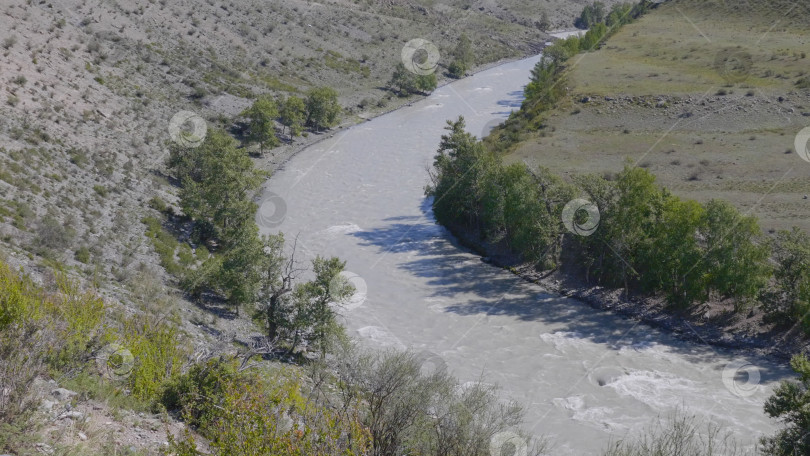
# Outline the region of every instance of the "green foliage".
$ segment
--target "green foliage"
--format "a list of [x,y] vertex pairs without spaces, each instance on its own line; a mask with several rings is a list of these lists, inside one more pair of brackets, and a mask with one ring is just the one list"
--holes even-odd
[[323,357],[334,343],[343,333],[342,327],[337,323],[335,306],[343,302],[353,294],[354,288],[339,274],[345,269],[345,262],[333,257],[328,259],[317,256],[312,262],[315,279],[305,283],[297,284],[284,304],[283,313],[277,315],[281,317],[280,321],[275,322],[284,337],[290,341],[290,352],[302,342],[319,351]]
[[584,7],[579,17],[575,22],[576,27],[584,29],[590,28],[598,23],[604,22],[605,18],[605,6],[602,2],[596,1],[592,4]]
[[175,261],[175,253],[179,244],[172,234],[163,228],[161,221],[157,217],[148,216],[141,221],[147,226],[145,236],[152,241],[152,245],[159,257],[161,266],[168,272],[176,277],[181,277],[185,269]]
[[431,73],[426,75],[417,75],[408,70],[401,61],[396,66],[389,84],[393,88],[402,96],[406,96],[417,93],[427,94],[436,88],[437,84],[435,73]]
[[303,129],[304,123],[306,119],[306,106],[303,99],[296,96],[291,96],[281,101],[280,114],[280,123],[289,130],[290,137],[296,137],[300,135]]
[[39,316],[40,312],[40,301],[39,292],[31,281],[26,277],[20,276],[11,270],[7,264],[0,262],[0,330],[7,328],[11,323],[23,320],[30,320]]
[[82,263],[87,264],[90,262],[90,251],[88,247],[83,246],[75,251],[74,255],[74,259]]
[[191,148],[173,147],[168,165],[182,185],[180,192],[180,204],[184,213],[203,226],[203,230],[210,229],[214,237],[222,241],[225,247],[229,247],[241,233],[245,224],[253,222],[256,206],[250,199],[261,183],[264,176],[256,169],[248,156],[237,147],[236,141],[221,130],[209,130],[205,140],[199,147]]
[[464,119],[460,118],[455,122],[448,121],[447,129],[450,133],[443,136],[437,154],[434,158],[434,167],[426,194],[433,197],[434,212],[439,222],[446,224],[462,224],[478,230],[492,242],[503,241],[529,261],[550,260],[554,265],[559,249],[559,237],[562,226],[559,220],[563,205],[573,194],[573,188],[545,169],[541,169],[534,175],[522,164],[504,166],[497,155],[486,150],[476,138],[465,131]]
[[764,306],[770,320],[782,326],[789,326],[798,323],[802,326],[806,333],[810,333],[810,236],[798,228],[788,231],[779,231],[771,244],[776,265],[774,272],[774,286],[765,297]]
[[452,60],[448,68],[448,74],[454,78],[460,78],[464,76],[469,68],[474,64],[474,55],[472,49],[472,42],[466,34],[462,34],[456,47],[451,54]]
[[743,215],[727,201],[712,200],[705,205],[705,216],[701,233],[705,243],[705,254],[700,266],[707,281],[707,287],[715,292],[721,297],[733,298],[740,304],[755,298],[768,282],[773,272],[767,262],[770,254],[769,246],[761,239],[762,234],[755,217]]
[[428,94],[437,88],[437,79],[435,73],[431,73],[426,75],[417,75],[415,79],[415,87],[417,91],[423,94]]
[[810,402],[810,363],[804,354],[794,356],[791,360],[791,366],[798,375],[798,381],[784,381],[776,389],[771,397],[765,402],[764,411],[770,417],[779,419],[784,423],[784,427],[771,436],[764,437],[761,441],[763,452],[768,455],[788,456],[800,454],[805,455],[810,453]]
[[610,29],[614,29],[632,22],[635,12],[638,7],[634,7],[634,5],[630,3],[618,3],[613,6],[605,21],[605,25]]
[[23,413],[28,405],[26,395],[34,378],[40,375],[69,372],[73,375],[90,370],[97,376],[94,358],[100,348],[113,341],[118,341],[133,354],[136,362],[131,373],[123,380],[130,388],[134,397],[147,402],[152,399],[163,381],[181,370],[184,357],[175,327],[143,316],[124,317],[112,313],[112,325],[105,324],[107,309],[102,299],[94,293],[81,290],[60,271],[55,272],[57,293],[46,294],[27,278],[16,274],[4,263],[0,263],[0,355],[4,361],[0,366],[0,381],[11,390],[10,395],[0,397],[0,416],[10,419]]
[[[500,401],[496,387],[485,384],[483,380],[462,385],[444,369],[437,366],[429,371],[423,357],[410,352],[390,351],[365,352],[350,349],[337,354],[330,370],[336,372],[340,395],[346,407],[358,402],[365,405],[362,416],[373,443],[373,455],[401,455],[488,456],[495,454],[490,448],[492,437],[497,433],[517,428],[522,420],[523,410],[517,403]],[[544,450],[542,442],[521,454],[535,456]]]
[[131,371],[127,376],[126,381],[135,397],[147,401],[155,399],[162,388],[164,383],[180,373],[184,363],[187,353],[177,328],[177,322],[164,322],[145,316],[136,316],[122,319],[118,333],[121,346],[128,350],[134,358],[134,364]]
[[263,244],[258,235],[258,227],[252,223],[246,223],[241,226],[241,232],[236,232],[227,250],[222,253],[219,266],[214,281],[219,290],[230,303],[238,308],[243,305],[254,303],[260,282],[260,272]]
[[250,107],[240,114],[248,119],[249,131],[248,140],[252,142],[256,142],[260,144],[260,150],[262,154],[267,147],[275,147],[280,144],[275,132],[275,119],[280,115],[275,101],[267,94],[256,99]]
[[[349,456],[367,454],[370,449],[367,431],[359,424],[355,407],[344,408],[344,413],[338,414],[306,400],[300,390],[300,381],[267,371],[239,371],[234,360],[219,359],[193,366],[188,373],[178,378],[163,393],[163,403],[168,409],[178,411],[210,441],[210,447],[221,456],[282,455],[298,456],[321,455],[345,455]],[[197,455],[196,446],[189,432],[181,442],[172,439],[171,448],[177,455]]]
[[582,51],[595,51],[607,35],[608,31],[607,27],[602,21],[592,26],[581,39],[579,44]]
[[482,194],[480,184],[486,181],[488,169],[493,163],[494,157],[487,154],[481,143],[472,135],[466,131],[463,116],[455,122],[448,121],[445,128],[449,133],[442,136],[438,151],[434,158],[434,167],[431,177],[431,184],[426,190],[426,195],[434,198],[433,202],[434,214],[439,222],[444,224],[463,223],[473,227],[481,214],[480,202]]
[[[694,201],[683,201],[657,185],[654,176],[644,169],[628,166],[611,181],[596,175],[574,177],[576,187],[566,183],[543,168],[533,175],[522,163],[504,166],[496,154],[487,150],[471,135],[464,130],[464,120],[448,123],[449,134],[443,135],[425,193],[433,198],[433,208],[438,222],[451,226],[460,225],[479,233],[487,242],[502,242],[526,259],[549,269],[558,266],[563,239],[570,239],[571,257],[584,272],[586,279],[594,278],[601,284],[614,287],[637,288],[649,294],[663,294],[673,308],[685,309],[711,298],[732,299],[740,312],[764,290],[771,276],[771,269],[768,263],[769,249],[755,218],[743,215],[729,204],[713,200],[703,206]],[[589,236],[571,236],[561,224],[562,208],[581,191],[598,207],[600,218],[598,229]]]
[[337,125],[341,109],[337,99],[337,92],[333,89],[329,87],[322,87],[312,89],[308,92],[306,102],[306,109],[307,115],[305,123],[317,131],[327,129]]
[[398,92],[402,96],[406,96],[416,91],[415,85],[414,76],[405,66],[402,62],[398,62],[393,72],[391,80],[389,81],[389,85]]

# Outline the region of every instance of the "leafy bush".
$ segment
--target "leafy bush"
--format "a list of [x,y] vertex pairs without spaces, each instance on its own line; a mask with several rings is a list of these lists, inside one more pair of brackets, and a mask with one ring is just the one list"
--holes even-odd
[[312,89],[308,92],[306,102],[306,124],[310,126],[317,131],[330,128],[337,124],[341,110],[340,106],[337,99],[337,92],[333,89],[329,87],[322,87]]
[[[347,347],[346,352],[339,352],[329,367],[336,373],[344,408],[356,403],[364,404],[362,423],[367,426],[373,445],[373,455],[409,454],[455,456],[490,456],[492,439],[496,434],[518,428],[522,421],[523,409],[516,402],[500,402],[497,389],[481,381],[462,385],[441,366],[430,366],[427,358],[414,353],[393,350],[372,352],[360,351],[355,347]],[[521,454],[535,456],[545,450],[545,441],[533,442],[530,452]],[[516,433],[519,438],[529,439]]]
[[769,320],[781,326],[791,326],[797,322],[804,328],[806,332],[810,332],[810,236],[799,228],[795,228],[790,231],[779,231],[771,244],[776,264],[774,272],[774,285],[764,297],[764,306]]
[[[300,391],[300,380],[268,371],[239,371],[235,359],[215,359],[192,367],[188,373],[180,377],[168,387],[163,395],[163,405],[180,413],[210,441],[210,445],[219,455],[238,456],[250,456],[260,454],[280,454],[296,456],[323,455],[354,455],[367,454],[369,449],[368,433],[358,422],[356,408],[348,408],[340,413],[333,412],[307,400]],[[197,455],[196,446],[191,435],[187,434],[183,440],[170,442],[177,455]]]
[[764,405],[765,413],[771,417],[781,420],[785,426],[773,435],[761,439],[763,453],[769,455],[788,456],[800,454],[810,454],[810,410],[810,363],[804,354],[792,357],[790,365],[799,376],[798,380],[783,381]]

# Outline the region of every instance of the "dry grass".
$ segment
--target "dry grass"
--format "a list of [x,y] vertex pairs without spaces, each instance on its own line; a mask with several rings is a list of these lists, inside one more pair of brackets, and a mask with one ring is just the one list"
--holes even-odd
[[[662,183],[679,195],[703,201],[713,198],[723,198],[760,217],[765,228],[781,229],[796,225],[810,230],[810,192],[809,165],[793,152],[795,134],[810,123],[810,90],[797,88],[795,83],[805,75],[810,65],[810,32],[779,16],[779,7],[756,14],[739,14],[734,10],[714,11],[696,1],[670,1],[637,22],[622,29],[603,49],[575,58],[569,82],[572,97],[548,116],[547,127],[531,139],[519,145],[507,159],[546,166],[559,173],[616,172],[629,160],[652,171]],[[751,53],[750,77],[731,83],[714,67],[716,56],[730,49]]]

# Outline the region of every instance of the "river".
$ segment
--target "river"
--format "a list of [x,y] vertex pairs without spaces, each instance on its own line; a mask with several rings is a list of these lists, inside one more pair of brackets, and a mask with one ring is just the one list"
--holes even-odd
[[[791,375],[785,366],[677,339],[671,335],[560,296],[481,261],[479,257],[456,245],[448,232],[436,223],[422,189],[446,120],[464,116],[469,131],[478,136],[492,120],[503,119],[519,107],[530,72],[539,55],[495,67],[439,88],[426,99],[340,132],[292,157],[268,182],[257,219],[263,233],[283,231],[289,239],[298,234],[299,256],[334,255],[346,260],[358,293],[342,312],[349,332],[375,347],[406,347],[431,354],[434,364],[444,363],[461,381],[473,381],[484,372],[486,381],[500,385],[505,396],[518,401],[526,408],[525,430],[550,437],[554,444],[553,454],[595,454],[611,440],[639,432],[657,417],[678,408],[729,428],[742,444],[753,445],[760,435],[774,431],[776,423],[765,416],[761,406],[779,380]],[[753,364],[735,373],[735,360]]]

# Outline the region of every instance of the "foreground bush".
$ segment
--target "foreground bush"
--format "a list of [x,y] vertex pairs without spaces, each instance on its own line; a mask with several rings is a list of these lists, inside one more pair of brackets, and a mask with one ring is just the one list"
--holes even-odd
[[26,413],[33,405],[28,394],[31,385],[35,378],[67,373],[92,372],[96,378],[105,373],[98,368],[98,358],[104,354],[105,347],[115,344],[132,355],[132,361],[122,376],[106,380],[128,388],[134,397],[147,403],[153,399],[166,380],[178,374],[186,358],[181,337],[174,325],[155,319],[144,313],[127,316],[110,310],[98,295],[89,291],[81,291],[78,285],[59,271],[55,272],[56,290],[50,293],[37,286],[27,277],[10,269],[6,263],[0,262],[0,360],[0,384],[9,394],[0,394],[0,421],[10,422]]
[[799,376],[797,380],[783,382],[766,402],[764,408],[766,414],[783,422],[785,426],[774,435],[762,439],[764,453],[771,455],[786,456],[810,454],[810,363],[805,355],[799,355],[792,358],[791,365],[793,369]]
[[704,422],[679,410],[665,419],[658,419],[640,435],[626,440],[621,440],[609,444],[608,449],[603,452],[603,456],[712,456],[716,455],[731,456],[753,454],[739,449],[730,434],[714,424]]
[[[369,453],[369,440],[367,430],[357,421],[356,410],[349,408],[338,414],[309,401],[302,393],[299,380],[265,370],[239,372],[235,360],[216,359],[195,366],[166,389],[162,400],[168,409],[177,411],[204,436],[210,440],[209,446],[219,455],[238,456],[273,455],[307,456],[330,455],[362,455]],[[184,439],[171,441],[172,450],[179,456],[197,455],[196,445],[190,433]]]
[[[340,393],[337,408],[343,409],[357,403],[364,404],[360,409],[361,422],[368,428],[372,443],[371,455],[377,456],[407,454],[445,456],[490,456],[495,435],[506,433],[526,443],[528,454],[539,455],[546,449],[546,441],[531,441],[518,430],[523,418],[523,409],[516,402],[500,402],[497,388],[480,381],[462,385],[430,356],[392,350],[371,352],[351,348],[338,354],[331,364]],[[508,454],[507,448],[501,448],[497,454]]]

